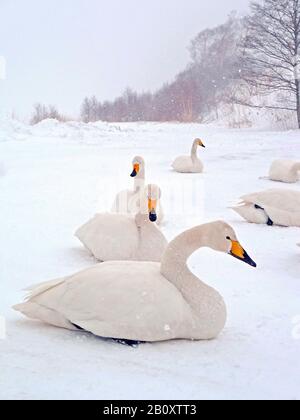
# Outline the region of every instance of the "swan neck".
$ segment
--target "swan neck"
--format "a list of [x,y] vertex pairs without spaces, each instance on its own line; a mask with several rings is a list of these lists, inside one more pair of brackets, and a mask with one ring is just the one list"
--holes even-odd
[[142,189],[144,189],[145,185],[145,170],[143,167],[138,174],[134,179],[134,191],[137,192],[141,190]]
[[196,142],[195,142],[192,147],[191,154],[191,156],[192,160],[196,160],[198,158],[197,153],[198,146]]
[[203,247],[209,246],[209,241],[208,237],[205,233],[202,226],[186,231],[173,240],[169,245],[163,257],[161,265],[161,273],[181,291],[186,291],[188,287],[187,280],[192,278],[198,285],[206,286],[201,280],[196,278],[189,269],[187,263],[189,258],[194,252]]

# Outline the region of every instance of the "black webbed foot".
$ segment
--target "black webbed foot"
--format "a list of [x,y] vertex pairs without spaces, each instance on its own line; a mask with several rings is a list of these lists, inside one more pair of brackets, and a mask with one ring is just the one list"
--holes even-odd
[[132,340],[120,339],[112,339],[117,343],[126,346],[133,347],[131,348],[136,348],[141,344],[144,342]]

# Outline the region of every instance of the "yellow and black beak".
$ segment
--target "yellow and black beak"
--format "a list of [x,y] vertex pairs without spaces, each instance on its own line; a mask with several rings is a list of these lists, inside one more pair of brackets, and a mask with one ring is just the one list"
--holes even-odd
[[206,147],[202,141],[203,140],[199,140],[198,145],[204,148],[206,148]]
[[232,239],[232,244],[231,251],[229,252],[233,257],[238,259],[253,267],[257,268],[257,265],[250,257],[238,241],[233,241]]
[[156,222],[157,220],[157,215],[156,211],[157,207],[157,200],[155,200],[149,199],[148,201],[149,219],[152,222]]
[[134,164],[133,167],[133,171],[130,176],[132,177],[136,177],[138,174],[140,170],[140,165],[138,164]]

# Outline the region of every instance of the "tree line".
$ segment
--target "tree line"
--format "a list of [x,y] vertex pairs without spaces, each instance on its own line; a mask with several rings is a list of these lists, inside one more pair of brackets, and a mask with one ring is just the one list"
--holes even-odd
[[[264,107],[272,109],[288,111],[296,115],[300,129],[300,0],[262,0],[251,3],[249,15],[240,19],[235,13],[231,14],[225,23],[214,28],[201,31],[191,42],[189,47],[190,61],[186,68],[169,83],[164,84],[158,91],[138,93],[129,88],[119,97],[112,101],[101,101],[96,96],[84,98],[81,108],[81,119],[87,123],[100,120],[112,122],[152,121],[205,122],[213,113],[217,119],[222,105],[235,104],[256,108]],[[40,118],[40,109],[36,108],[34,122]],[[258,98],[265,98],[261,102]]]

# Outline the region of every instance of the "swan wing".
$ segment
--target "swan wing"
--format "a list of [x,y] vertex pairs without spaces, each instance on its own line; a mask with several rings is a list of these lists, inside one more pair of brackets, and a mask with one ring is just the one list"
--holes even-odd
[[100,337],[119,338],[143,341],[161,341],[176,338],[185,338],[187,331],[191,331],[192,317],[191,310],[179,291],[160,274],[160,264],[154,263],[120,262],[109,262],[94,266],[62,281],[59,285],[29,299],[28,305],[33,304],[40,308],[40,312],[36,311],[38,319],[51,323],[53,318],[49,314],[54,314],[69,323],[74,324]]
[[100,261],[119,260],[131,260],[136,258],[138,250],[139,240],[139,235],[134,218],[128,215],[114,214],[108,214],[99,214],[77,230],[76,235],[86,248]]
[[246,203],[256,204],[262,207],[266,207],[267,206],[274,209],[278,209],[283,211],[294,212],[300,212],[300,192],[291,190],[276,189],[272,189],[266,191],[250,194],[243,196],[242,200]]

